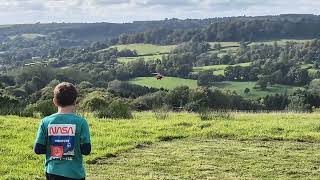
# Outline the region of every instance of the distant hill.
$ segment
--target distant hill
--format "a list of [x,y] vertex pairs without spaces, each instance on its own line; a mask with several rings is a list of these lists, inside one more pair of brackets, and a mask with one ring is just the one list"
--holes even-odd
[[297,39],[310,38],[316,38],[320,36],[320,16],[308,14],[285,14],[277,16],[267,16],[249,17],[245,16],[237,17],[213,18],[203,19],[187,19],[183,20],[177,19],[168,19],[157,21],[135,21],[131,23],[57,23],[43,24],[39,23],[35,24],[4,25],[0,26],[0,42],[6,41],[11,37],[17,37],[24,34],[39,34],[48,36],[54,39],[65,39],[81,41],[104,41],[107,39],[118,37],[123,34],[132,34],[132,36],[124,36],[114,39],[115,43],[139,43],[143,42],[147,43],[170,44],[187,41],[191,39],[205,39],[208,41],[218,41],[260,40],[262,39],[293,38]]

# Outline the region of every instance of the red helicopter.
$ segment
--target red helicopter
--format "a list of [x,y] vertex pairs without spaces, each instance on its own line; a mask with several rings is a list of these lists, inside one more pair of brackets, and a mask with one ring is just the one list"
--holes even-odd
[[160,73],[151,73],[156,76],[154,77],[158,80],[161,80],[165,77]]

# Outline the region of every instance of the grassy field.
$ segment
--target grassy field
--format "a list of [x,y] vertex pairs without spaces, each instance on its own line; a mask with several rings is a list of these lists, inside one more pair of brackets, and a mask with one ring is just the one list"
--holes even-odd
[[[31,33],[27,33],[29,34],[25,34],[19,35],[19,36],[25,39],[30,40],[34,39],[38,37],[45,37],[46,35]],[[11,36],[8,38],[13,39],[17,37],[18,36]]]
[[248,63],[241,63],[233,65],[213,65],[209,66],[195,67],[193,68],[194,72],[198,72],[206,70],[213,70],[213,73],[216,75],[224,75],[224,71],[227,67],[232,66],[238,66],[247,67],[251,65],[251,62],[246,62]]
[[91,167],[90,171],[99,172],[91,175],[95,179],[109,179],[111,175],[115,179],[280,179],[295,178],[312,179],[319,176],[319,167],[318,169],[320,154],[319,150],[320,148],[320,143],[307,143],[279,141],[242,141],[223,139],[188,139],[176,141],[159,143],[143,149],[136,149],[128,153],[123,153],[122,155],[111,160],[100,161],[100,165]]
[[191,88],[196,88],[197,86],[197,80],[185,79],[174,77],[165,77],[161,80],[156,80],[156,78],[154,77],[139,77],[128,81],[131,83],[143,86],[149,87],[160,88],[169,89],[173,89],[178,86],[187,86]]
[[159,45],[145,44],[129,44],[127,45],[121,45],[111,46],[118,48],[118,50],[128,49],[132,50],[136,50],[139,56],[140,55],[150,55],[157,54],[161,53],[161,54],[165,53],[169,53],[170,51],[176,47],[176,45],[169,45],[163,46]]
[[[240,95],[247,98],[252,98],[261,97],[272,94],[281,93],[290,93],[294,91],[300,87],[289,86],[283,85],[279,85],[277,84],[267,88],[266,90],[254,89],[256,82],[243,82],[230,81],[226,81],[222,82],[218,82],[213,85],[219,88],[226,89],[233,91],[235,91]],[[245,94],[244,91],[247,88],[251,89],[249,94]]]
[[[170,113],[167,120],[157,120],[152,112],[144,113],[136,113],[133,120],[118,120],[98,119],[88,116],[89,125],[91,129],[93,149],[92,154],[86,158],[86,165],[89,179],[191,179],[225,178],[229,179],[240,178],[263,178],[268,179],[281,178],[301,178],[314,179],[320,176],[319,166],[320,148],[320,114],[271,113],[263,114],[232,113],[230,118],[226,119],[220,118],[210,121],[201,121],[196,114],[184,113]],[[40,120],[13,116],[0,116],[0,135],[2,142],[0,149],[1,154],[0,163],[0,179],[38,179],[43,177],[43,156],[34,155],[32,149],[36,131]]]
[[[280,94],[287,93],[291,93],[300,87],[293,86],[281,85],[277,84],[270,86],[265,90],[257,89],[255,88],[256,82],[249,81],[249,82],[228,81],[224,81],[222,82],[217,82],[213,84],[213,86],[224,90],[233,92],[234,91],[245,98],[254,98],[263,97],[267,95],[270,95],[278,93]],[[155,77],[140,77],[132,79],[128,82],[130,83],[148,87],[169,89],[174,89],[175,87],[182,86],[187,86],[191,88],[197,88],[197,81],[195,80],[178,78],[174,77],[164,77],[164,79],[160,80],[156,80]],[[250,93],[246,94],[245,95],[244,91],[246,88],[250,88]]]
[[137,60],[137,59],[142,58],[146,61],[155,60],[159,59],[161,60],[163,55],[151,55],[149,56],[130,57],[122,57],[118,58],[118,61],[121,63],[126,63]]

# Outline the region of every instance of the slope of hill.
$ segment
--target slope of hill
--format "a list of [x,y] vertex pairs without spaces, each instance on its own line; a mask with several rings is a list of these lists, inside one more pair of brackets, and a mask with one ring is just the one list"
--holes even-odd
[[[129,121],[125,120],[119,120],[99,119],[88,117],[91,130],[94,152],[86,158],[86,166],[88,170],[88,178],[108,177],[112,178],[110,174],[117,174],[124,177],[138,178],[142,176],[164,177],[179,177],[183,178],[194,177],[206,178],[211,176],[214,171],[218,177],[231,177],[244,178],[249,176],[253,178],[303,178],[308,177],[312,179],[320,176],[315,159],[319,156],[319,129],[320,125],[319,114],[274,113],[262,114],[234,113],[228,118],[219,117],[211,121],[201,121],[197,115],[186,113],[170,113],[167,120],[156,119],[154,113],[135,113],[135,118]],[[44,157],[35,155],[32,149],[37,128],[40,121],[32,118],[25,118],[14,116],[0,116],[0,137],[5,140],[0,148],[1,152],[0,165],[0,179],[36,179],[44,176]],[[176,163],[184,164],[183,169],[176,170]],[[278,171],[271,173],[267,170],[273,170],[276,166]],[[202,165],[198,167],[203,170],[192,168],[199,165],[200,161]],[[172,141],[168,143],[157,143],[162,141]],[[195,155],[199,156],[194,162]],[[152,166],[146,167],[150,162]],[[178,142],[171,140],[180,139]],[[234,168],[229,168],[232,163]],[[215,152],[220,156],[214,156]],[[132,166],[136,170],[134,174]],[[152,154],[156,154],[156,159]],[[124,161],[127,163],[119,163]]]

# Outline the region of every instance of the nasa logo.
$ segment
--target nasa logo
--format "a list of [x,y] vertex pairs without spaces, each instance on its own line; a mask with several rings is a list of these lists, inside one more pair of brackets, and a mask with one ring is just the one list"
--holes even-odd
[[49,136],[70,136],[75,135],[75,125],[69,124],[53,124],[48,126],[48,132]]

